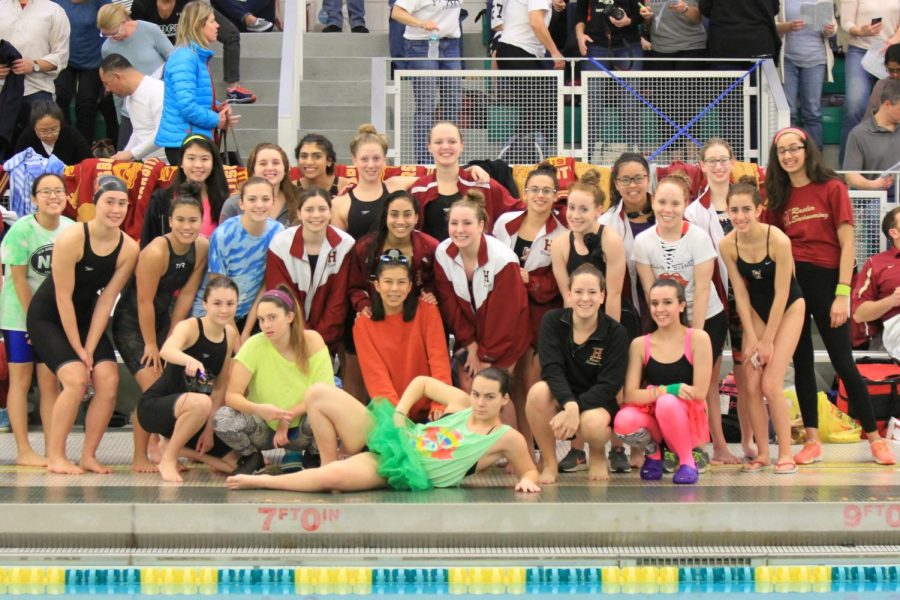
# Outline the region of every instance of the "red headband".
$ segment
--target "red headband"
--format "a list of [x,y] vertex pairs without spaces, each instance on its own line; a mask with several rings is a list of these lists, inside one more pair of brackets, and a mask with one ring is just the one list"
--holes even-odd
[[807,133],[803,130],[799,128],[795,127],[785,127],[774,134],[773,143],[777,143],[781,136],[787,133],[791,133],[795,134],[801,138],[805,142],[807,139]]

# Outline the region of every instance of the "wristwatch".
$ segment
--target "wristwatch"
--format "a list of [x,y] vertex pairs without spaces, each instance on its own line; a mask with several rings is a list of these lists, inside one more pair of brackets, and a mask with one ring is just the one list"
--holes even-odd
[[40,73],[41,69],[39,64],[37,60],[33,61],[33,72],[36,73]]

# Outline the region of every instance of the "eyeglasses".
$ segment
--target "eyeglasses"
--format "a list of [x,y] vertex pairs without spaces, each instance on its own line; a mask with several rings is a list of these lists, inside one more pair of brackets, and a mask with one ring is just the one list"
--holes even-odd
[[637,184],[642,184],[647,181],[649,177],[646,175],[638,175],[630,177],[625,176],[616,178],[616,182],[620,185],[625,186],[631,185],[632,183]]
[[99,34],[101,38],[107,39],[112,38],[118,36],[121,32],[122,27],[125,22],[122,22],[113,33],[106,33],[102,31]]
[[47,198],[53,196],[65,196],[66,192],[64,188],[52,188],[50,189],[42,189],[36,191],[36,195]]
[[724,166],[731,162],[732,158],[730,157],[722,157],[718,158],[704,159],[703,162],[706,166],[711,167],[720,166]]
[[793,155],[805,150],[805,145],[798,145],[785,148],[777,148],[776,152],[778,156],[785,156],[789,154]]
[[37,136],[45,137],[57,135],[60,133],[61,129],[60,127],[49,129],[40,129],[36,130]]
[[556,193],[556,189],[551,187],[542,187],[535,187],[537,186],[525,188],[527,193],[536,195],[540,194],[547,195],[552,195]]
[[379,257],[379,261],[384,264],[390,263],[393,264],[409,265],[409,258],[396,249],[391,249]]

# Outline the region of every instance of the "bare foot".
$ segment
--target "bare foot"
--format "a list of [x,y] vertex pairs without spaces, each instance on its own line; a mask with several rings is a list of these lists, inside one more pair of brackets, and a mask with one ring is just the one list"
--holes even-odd
[[271,477],[267,475],[234,475],[236,476],[231,476],[226,479],[226,485],[230,490],[251,489],[261,487],[258,482],[263,478]]
[[742,448],[745,458],[752,460],[758,457],[758,450],[757,445],[753,442],[748,442],[746,443],[742,443]]
[[131,468],[132,472],[139,473],[152,473],[158,471],[158,467],[146,458],[134,458]]
[[644,461],[644,453],[643,449],[638,449],[632,446],[629,458],[629,463],[631,467],[640,469],[643,465]]
[[162,457],[162,455],[168,442],[167,438],[163,438],[157,434],[152,434],[149,440],[148,447],[148,454],[151,461],[158,464]]
[[742,464],[742,459],[731,453],[727,447],[722,448],[714,448],[714,451],[710,461],[714,465],[735,465]]
[[33,467],[44,467],[48,466],[48,460],[45,456],[38,454],[33,449],[29,449],[18,453],[16,459],[16,464],[20,466]]
[[183,479],[180,475],[180,468],[177,459],[170,459],[163,457],[159,464],[159,472],[163,480],[171,482],[182,483]]
[[60,459],[48,459],[47,470],[52,473],[74,475],[80,475],[84,473],[82,469],[73,463],[64,458]]
[[557,481],[558,473],[558,465],[554,465],[543,468],[540,473],[538,479],[538,484],[552,484]]
[[610,478],[608,461],[604,458],[601,460],[589,460],[589,479],[592,481],[609,481]]
[[88,471],[100,474],[110,474],[112,471],[107,467],[99,462],[95,456],[84,456],[83,454],[81,461],[82,468]]

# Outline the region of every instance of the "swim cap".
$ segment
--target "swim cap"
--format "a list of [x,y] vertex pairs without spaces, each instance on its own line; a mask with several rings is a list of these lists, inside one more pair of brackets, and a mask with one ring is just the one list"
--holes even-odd
[[118,191],[128,194],[128,189],[127,185],[121,178],[111,175],[101,175],[97,181],[97,187],[93,199],[95,204],[104,193],[110,191]]

